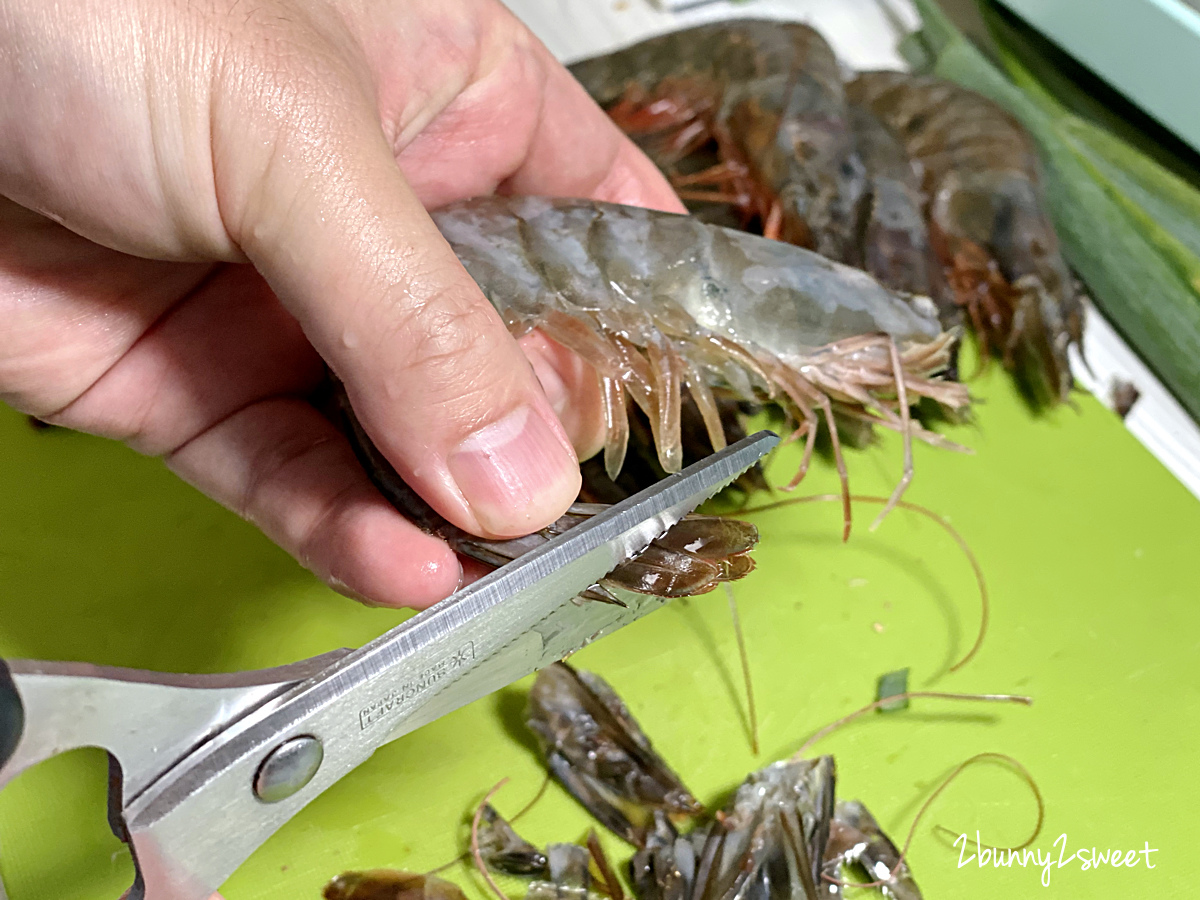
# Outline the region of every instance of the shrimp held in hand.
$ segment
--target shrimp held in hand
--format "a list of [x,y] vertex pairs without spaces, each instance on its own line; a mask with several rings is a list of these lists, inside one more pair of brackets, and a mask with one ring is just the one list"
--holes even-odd
[[518,336],[536,327],[589,362],[602,377],[607,433],[603,457],[610,478],[621,470],[629,437],[627,398],[648,416],[662,469],[671,473],[681,468],[681,407],[684,388],[698,407],[715,450],[726,445],[713,387],[729,388],[737,397],[778,403],[797,424],[795,436],[807,440],[795,486],[808,468],[821,420],[829,432],[846,499],[848,484],[837,422],[897,429],[905,437],[905,475],[892,497],[897,500],[911,477],[911,437],[949,448],[955,446],[910,420],[910,405],[925,397],[951,411],[967,407],[967,389],[941,377],[950,365],[957,334],[943,331],[931,301],[890,291],[864,273],[792,245],[702,223],[686,216],[591,201],[488,197],[455,204],[433,213],[434,220],[476,282]]

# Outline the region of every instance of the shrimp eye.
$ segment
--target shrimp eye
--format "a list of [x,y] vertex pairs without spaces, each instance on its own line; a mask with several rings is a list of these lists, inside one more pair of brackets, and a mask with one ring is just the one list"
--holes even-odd
[[721,295],[722,291],[719,285],[712,280],[706,279],[702,284],[701,289],[705,298],[711,300],[717,299]]

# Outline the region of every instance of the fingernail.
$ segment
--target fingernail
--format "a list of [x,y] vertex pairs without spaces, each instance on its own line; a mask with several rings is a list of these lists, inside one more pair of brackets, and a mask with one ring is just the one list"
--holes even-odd
[[469,436],[449,456],[447,463],[450,472],[480,526],[491,534],[509,536],[525,534],[544,525],[573,500],[579,481],[578,461],[558,422],[551,423],[532,407],[524,406]]

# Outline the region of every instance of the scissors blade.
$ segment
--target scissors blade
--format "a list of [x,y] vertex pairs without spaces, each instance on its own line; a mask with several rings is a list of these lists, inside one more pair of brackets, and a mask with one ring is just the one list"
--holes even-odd
[[[598,515],[418,615],[267,704],[195,750],[135,798],[123,812],[140,877],[129,900],[204,900],[264,841],[308,803],[387,742],[517,680],[663,605],[660,599],[626,594],[627,608],[601,603],[574,604],[572,599],[638,552],[761,458],[779,441],[775,435],[765,431],[746,439]],[[256,779],[279,751],[298,740],[315,742],[319,760],[316,770],[290,794],[265,803],[255,790]]]
[[[387,743],[464,705],[499,690],[662,607],[668,600],[608,587],[626,606],[596,602],[575,603],[574,598],[622,563],[635,556],[685,516],[756,462],[779,441],[775,435],[762,431],[641,494],[578,526],[544,548],[544,555],[523,557],[514,563],[507,587],[494,597],[485,592],[439,622],[429,621],[430,628],[454,637],[444,663],[430,661],[429,677],[446,678],[445,666],[462,673],[419,704],[392,718],[386,700],[360,713],[360,728],[364,713],[383,722],[388,732],[378,743]],[[488,659],[474,645],[473,633],[493,630],[504,648]]]

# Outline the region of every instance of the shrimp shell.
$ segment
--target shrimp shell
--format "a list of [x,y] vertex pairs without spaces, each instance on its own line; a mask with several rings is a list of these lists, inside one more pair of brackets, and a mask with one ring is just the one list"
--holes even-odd
[[912,164],[904,148],[881,121],[865,106],[851,103],[849,111],[857,146],[868,172],[868,190],[859,227],[860,244],[858,258],[841,260],[860,267],[891,289],[931,297],[938,306],[940,320],[944,327],[960,324],[963,311],[954,301],[929,242],[920,174]]
[[663,759],[658,755],[625,704],[605,681],[593,673],[577,670],[564,663],[556,663],[540,671],[530,691],[527,718],[549,770],[598,821],[631,844],[641,847],[653,829],[656,812],[672,817],[685,818],[699,814],[703,809]]
[[362,872],[347,872],[333,878],[324,888],[322,895],[326,900],[466,900],[465,895],[457,885],[431,875],[384,869],[376,869]]
[[[628,433],[626,397],[647,414],[663,470],[675,473],[681,466],[681,395],[685,386],[702,411],[712,403],[708,385],[723,385],[744,399],[775,400],[791,414],[807,444],[797,483],[808,465],[822,414],[834,445],[845,497],[849,497],[834,414],[900,430],[906,441],[906,483],[911,474],[910,436],[947,447],[949,442],[909,421],[909,404],[924,396],[951,410],[963,409],[969,400],[964,386],[937,378],[950,365],[956,334],[943,332],[929,298],[902,296],[883,287],[867,274],[792,245],[698,222],[690,217],[591,201],[488,197],[467,201],[436,211],[432,217],[465,266],[515,334],[537,327],[593,364],[603,381],[608,431],[604,457],[606,472],[614,480],[622,465]],[[724,445],[718,414],[704,415],[714,448]]]
[[1043,204],[1038,160],[1031,140],[1017,122],[989,99],[941,79],[895,72],[865,72],[847,87],[847,97],[870,108],[892,131],[924,173],[924,189],[929,198],[930,235],[958,304],[965,308],[983,342],[1012,368],[1035,401],[1052,403],[1067,399],[1072,383],[1066,349],[1082,337],[1082,305]]
[[835,803],[835,765],[833,757],[825,756],[814,759],[777,762],[749,775],[716,823],[711,828],[696,863],[696,891],[706,900],[736,900],[749,896],[785,896],[799,900],[817,900],[830,892],[820,877]]
[[[672,821],[672,806],[661,799],[686,790],[672,772],[660,773],[661,760],[652,754],[649,741],[612,689],[597,676],[559,663],[542,671],[531,690],[529,721],[551,771],[602,823],[639,848],[629,866],[637,900],[748,900],[772,898],[803,900],[843,897],[838,877],[843,865],[866,868],[871,880],[883,881],[883,895],[898,900],[920,900],[921,895],[908,865],[902,862],[899,851],[859,801],[836,802],[836,766],[833,756],[777,761],[747,775],[723,810],[697,823],[689,833],[681,834]],[[688,795],[688,817],[700,811]]]
[[567,843],[552,843],[547,846],[548,870],[548,880],[536,880],[529,885],[525,900],[604,900],[603,896],[591,890],[592,877],[589,869],[590,853],[585,847]]
[[860,801],[839,801],[836,806],[824,858],[823,871],[830,879],[838,880],[842,866],[855,866],[865,871],[868,881],[881,881],[884,895],[895,900],[922,900],[922,895],[913,877],[908,863],[903,860],[897,847],[883,831],[866,807]]
[[782,218],[779,237],[836,259],[846,259],[854,239],[854,226],[867,181],[847,117],[841,72],[835,54],[820,33],[804,24],[751,19],[722,22],[673,32],[570,67],[573,74],[626,132],[659,139],[641,142],[661,168],[665,169],[712,136],[729,171],[744,171],[746,197],[739,200],[766,221],[775,209]]
[[481,812],[478,834],[478,847],[481,858],[489,869],[512,875],[525,876],[546,874],[548,863],[546,855],[515,832],[511,825],[489,804],[485,804]]

